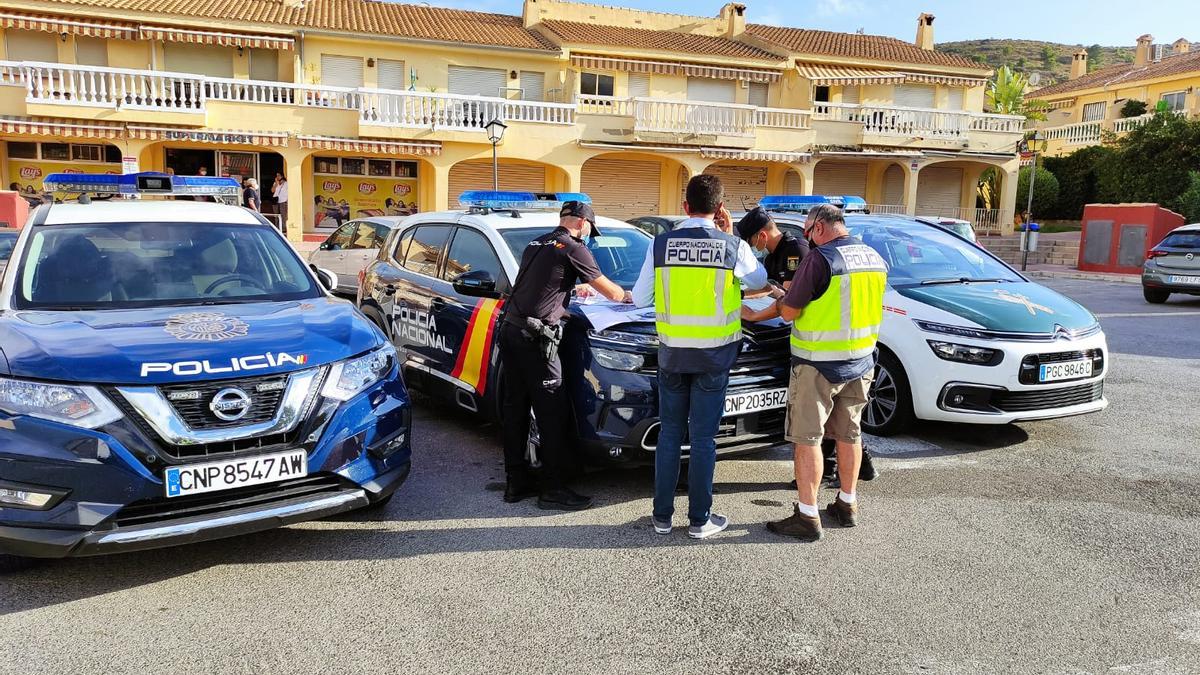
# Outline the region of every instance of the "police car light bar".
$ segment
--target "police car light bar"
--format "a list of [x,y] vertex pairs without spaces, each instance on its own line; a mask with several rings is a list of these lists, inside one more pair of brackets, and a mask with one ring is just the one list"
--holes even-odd
[[866,201],[859,196],[825,195],[770,195],[762,198],[759,202],[759,206],[768,211],[782,211],[806,213],[814,207],[823,204],[832,204],[850,213],[864,213],[868,212]]
[[135,174],[103,174],[57,173],[48,175],[44,181],[44,189],[48,192],[55,192],[106,195],[182,195],[238,198],[240,187],[234,178],[199,176],[175,176],[158,172],[143,172]]
[[459,202],[463,207],[496,210],[559,210],[566,201],[579,201],[590,204],[592,199],[586,194],[570,192],[542,193],[510,191],[477,191],[464,191],[459,197]]

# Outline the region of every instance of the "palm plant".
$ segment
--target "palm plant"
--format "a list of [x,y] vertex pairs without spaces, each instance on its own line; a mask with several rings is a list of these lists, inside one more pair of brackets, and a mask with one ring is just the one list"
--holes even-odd
[[1047,102],[1039,99],[1026,99],[1025,94],[1028,84],[1027,76],[1014,71],[1006,65],[998,69],[993,80],[989,83],[986,93],[987,104],[991,111],[1000,114],[1024,116],[1028,121],[1042,121],[1046,119]]

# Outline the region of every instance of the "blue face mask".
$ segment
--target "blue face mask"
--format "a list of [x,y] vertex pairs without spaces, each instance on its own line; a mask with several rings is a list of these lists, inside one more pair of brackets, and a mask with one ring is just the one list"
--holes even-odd
[[766,250],[753,249],[754,257],[760,261],[765,259],[768,255],[768,251]]

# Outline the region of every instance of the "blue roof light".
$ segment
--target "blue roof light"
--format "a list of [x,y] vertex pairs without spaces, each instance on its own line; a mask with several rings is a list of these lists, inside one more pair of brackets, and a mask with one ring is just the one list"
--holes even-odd
[[864,199],[858,196],[842,195],[770,195],[762,198],[759,202],[759,206],[769,211],[782,211],[806,213],[814,207],[821,204],[831,204],[850,212],[867,213],[867,205]]
[[56,173],[47,176],[44,181],[44,189],[48,192],[55,192],[106,195],[200,195],[231,198],[236,198],[240,193],[240,186],[234,178],[206,176],[174,176],[159,172],[144,172],[124,175],[110,174]]
[[459,197],[460,205],[470,208],[483,208],[495,210],[559,210],[566,201],[579,201],[590,204],[592,199],[586,194],[569,192],[547,193],[508,191],[475,190],[463,192]]

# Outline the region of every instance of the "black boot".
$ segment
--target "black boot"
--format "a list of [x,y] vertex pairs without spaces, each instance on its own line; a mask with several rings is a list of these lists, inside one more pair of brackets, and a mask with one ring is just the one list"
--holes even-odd
[[866,481],[870,481],[876,478],[880,472],[874,467],[872,457],[864,445],[862,452],[862,456],[859,475],[859,480]]
[[839,485],[838,479],[837,466],[836,441],[828,438],[822,441],[823,468],[821,482],[824,484],[835,487]]
[[580,511],[591,507],[593,498],[581,495],[568,488],[563,487],[546,491],[542,491],[538,498],[537,505],[539,509],[550,510]]
[[537,482],[532,475],[524,474],[511,474],[507,476],[505,492],[503,498],[506,503],[516,503],[531,497],[538,496],[539,492]]

